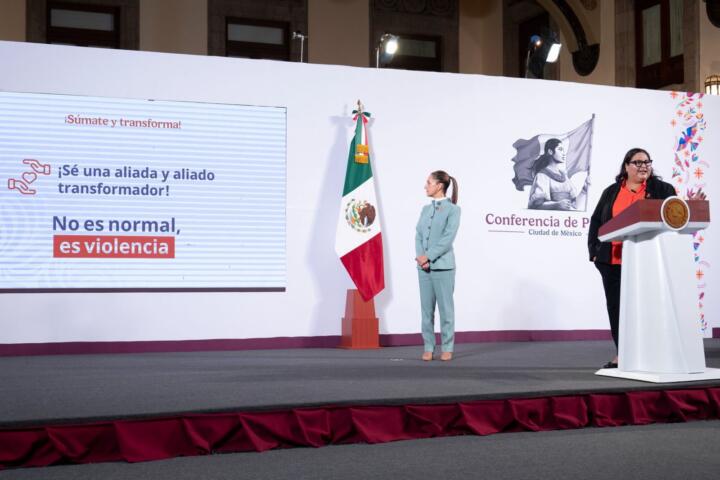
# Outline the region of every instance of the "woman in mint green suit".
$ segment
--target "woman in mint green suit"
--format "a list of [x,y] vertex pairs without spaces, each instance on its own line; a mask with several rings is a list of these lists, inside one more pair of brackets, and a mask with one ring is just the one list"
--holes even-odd
[[[454,347],[454,304],[453,297],[455,278],[455,264],[453,244],[460,223],[460,209],[457,205],[458,189],[456,180],[444,171],[434,171],[427,179],[425,189],[427,196],[431,197],[431,203],[423,207],[416,229],[416,258],[419,280],[422,320],[421,324],[424,346],[423,361],[432,361],[435,345],[434,320],[436,303],[439,308],[442,344],[440,360],[451,361]],[[449,200],[445,195],[452,184],[452,195]]]

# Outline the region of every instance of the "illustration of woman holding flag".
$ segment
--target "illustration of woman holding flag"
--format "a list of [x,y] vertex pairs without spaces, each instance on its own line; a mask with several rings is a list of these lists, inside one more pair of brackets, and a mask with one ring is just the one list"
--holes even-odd
[[545,152],[535,161],[532,167],[534,178],[529,197],[528,208],[533,209],[556,210],[575,210],[578,197],[586,194],[588,183],[587,178],[581,190],[577,188],[569,177],[565,167],[567,151],[561,140],[557,138],[551,138],[546,141],[543,151]]

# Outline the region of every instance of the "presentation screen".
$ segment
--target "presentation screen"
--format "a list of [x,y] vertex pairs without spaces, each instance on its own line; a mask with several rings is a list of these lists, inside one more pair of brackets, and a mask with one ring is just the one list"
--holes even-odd
[[199,290],[284,291],[286,284],[286,108],[274,107],[0,92],[0,292],[87,290]]

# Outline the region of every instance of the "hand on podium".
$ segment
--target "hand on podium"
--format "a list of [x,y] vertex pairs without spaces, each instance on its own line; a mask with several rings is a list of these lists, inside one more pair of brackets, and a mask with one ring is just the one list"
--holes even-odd
[[692,191],[694,190],[690,189],[687,191],[687,200],[706,200],[707,196],[705,192],[702,191],[702,187],[699,187],[697,191]]

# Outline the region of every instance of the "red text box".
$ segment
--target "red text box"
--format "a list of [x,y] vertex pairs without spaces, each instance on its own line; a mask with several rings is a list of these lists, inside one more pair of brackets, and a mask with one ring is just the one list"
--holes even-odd
[[57,258],[175,258],[175,238],[171,236],[119,236],[97,235],[53,235],[53,256]]

